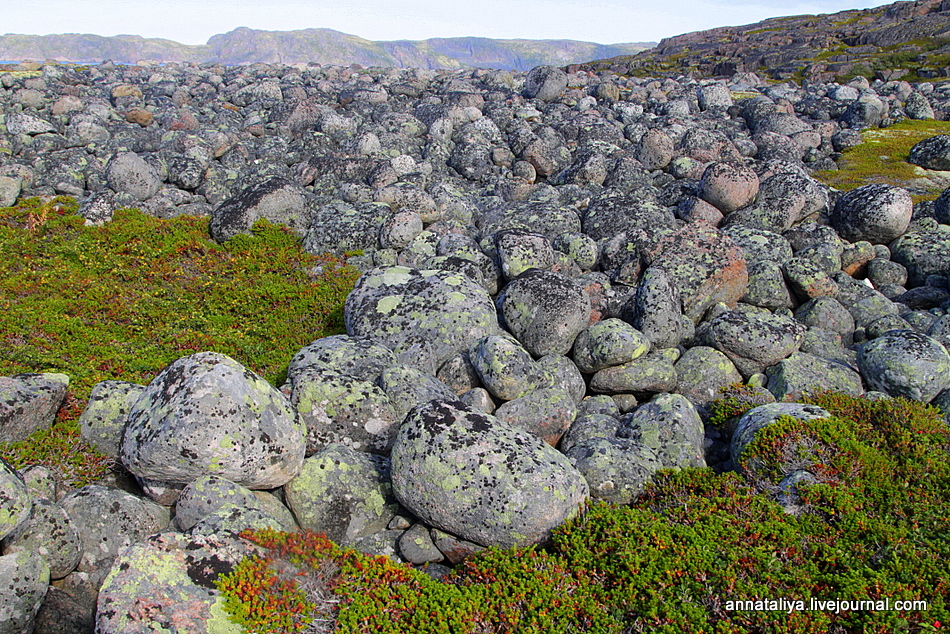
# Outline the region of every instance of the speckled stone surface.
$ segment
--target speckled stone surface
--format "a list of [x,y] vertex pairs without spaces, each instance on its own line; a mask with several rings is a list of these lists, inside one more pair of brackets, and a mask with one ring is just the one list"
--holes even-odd
[[430,358],[426,360],[414,354],[400,360],[431,373],[445,361],[487,335],[498,332],[497,316],[490,296],[479,286],[464,275],[432,270],[424,271],[402,267],[376,268],[363,275],[347,297],[345,309],[347,333],[353,336],[370,336],[395,352],[411,352],[414,344],[425,342],[424,349]]
[[241,539],[223,534],[210,536],[163,533],[138,542],[123,552],[104,581],[98,597],[95,631],[101,634],[144,634],[159,631],[200,633],[241,634],[241,626],[229,620],[223,608],[223,601],[214,584],[219,575],[231,572],[241,559],[258,553],[257,547]]
[[552,271],[528,270],[509,283],[502,291],[500,311],[508,329],[535,358],[550,354],[566,354],[570,351],[576,337],[590,322],[591,302],[586,290],[566,276]]
[[663,468],[705,467],[703,440],[704,440],[704,426],[695,408],[687,398],[678,394],[658,394],[622,420],[623,424],[617,436],[628,438],[653,450]]
[[598,322],[581,332],[575,341],[573,349],[573,360],[581,372],[592,374],[604,368],[629,362],[649,352],[652,343],[640,331],[620,319],[610,318]]
[[32,496],[21,475],[7,462],[0,457],[0,539],[4,538],[28,521],[32,510]]
[[389,349],[369,339],[353,337],[346,335],[336,335],[318,339],[296,352],[291,359],[287,371],[288,381],[292,383],[298,374],[309,367],[331,370],[373,383],[385,369],[396,363],[395,357]]
[[806,329],[803,325],[792,318],[768,313],[754,313],[735,310],[722,313],[710,321],[704,332],[703,339],[706,343],[724,353],[744,376],[749,376],[765,369],[798,350]]
[[554,380],[547,369],[533,360],[530,354],[512,336],[490,335],[476,342],[470,351],[470,360],[475,371],[485,387],[492,395],[504,400],[513,400],[540,388],[553,386]]
[[0,377],[0,442],[14,442],[24,440],[35,431],[50,428],[65,396],[69,383],[69,377],[63,374],[51,373],[29,373],[8,377]]
[[143,386],[123,381],[103,381],[94,386],[87,405],[79,419],[81,437],[106,455],[118,458],[122,433],[132,406],[145,389]]
[[[770,403],[753,408],[745,413],[738,421],[731,442],[730,449],[733,462],[738,467],[741,455],[745,448],[752,440],[758,431],[773,423],[780,417],[789,416],[803,420],[810,420],[830,417],[830,413],[821,407],[796,403]],[[750,465],[754,473],[756,464]]]
[[343,445],[333,444],[307,459],[300,474],[285,486],[285,494],[288,504],[302,528],[322,532],[337,543],[350,544],[384,529],[399,510],[398,503],[393,496],[390,478],[390,460],[384,457],[356,451]]
[[59,505],[47,499],[39,498],[33,500],[33,510],[30,518],[0,542],[3,553],[26,552],[34,553],[42,557],[48,565],[51,579],[59,579],[70,573],[78,565],[82,551],[80,538],[77,529],[64,509]]
[[123,464],[135,475],[167,482],[187,483],[201,475],[214,474],[251,488],[267,489],[282,485],[298,473],[303,461],[305,448],[305,429],[287,398],[263,379],[227,356],[210,351],[181,358],[162,370],[148,386],[129,414],[120,453]]
[[575,419],[576,407],[572,396],[561,388],[544,388],[532,392],[520,398],[501,404],[493,414],[496,418],[513,426],[524,430],[540,438],[552,446],[556,446],[561,437]]
[[0,634],[20,634],[32,632],[35,617],[45,597],[49,584],[49,566],[39,554],[28,552],[13,552],[0,556]]
[[893,331],[866,343],[859,349],[857,361],[861,373],[869,387],[896,396],[900,396],[928,403],[950,384],[950,354],[937,340],[910,330]]
[[590,489],[591,497],[619,504],[628,504],[638,496],[655,472],[662,468],[661,462],[653,449],[633,440],[621,438],[591,438],[571,447],[566,453],[571,462],[583,475]]
[[204,518],[229,505],[255,510],[271,517],[279,525],[285,526],[285,530],[294,530],[295,524],[289,510],[282,506],[276,499],[263,492],[256,492],[217,476],[201,476],[187,486],[182,490],[175,506],[174,523],[179,530],[186,532]]
[[536,437],[506,424],[491,416],[467,410],[462,403],[434,401],[414,409],[401,426],[392,451],[392,479],[394,492],[401,503],[427,524],[479,544],[504,548],[535,543],[546,539],[553,528],[576,513],[588,494],[588,488],[581,474],[571,466],[566,457]]

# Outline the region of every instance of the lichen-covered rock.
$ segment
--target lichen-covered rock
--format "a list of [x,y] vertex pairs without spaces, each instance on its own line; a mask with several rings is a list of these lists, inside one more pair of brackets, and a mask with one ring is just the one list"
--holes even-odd
[[742,224],[732,224],[721,231],[731,238],[736,245],[740,247],[748,264],[765,261],[781,264],[794,256],[793,250],[787,238],[778,233]]
[[189,531],[191,535],[214,535],[225,532],[238,534],[245,530],[257,530],[268,529],[280,531],[289,530],[296,530],[296,527],[288,528],[266,513],[258,509],[241,507],[230,503],[224,505],[210,514],[203,517]]
[[662,468],[706,467],[703,450],[704,426],[695,408],[687,398],[678,394],[658,394],[649,402],[642,405],[622,420],[623,425],[618,432],[619,437],[628,438],[655,451]]
[[277,176],[273,176],[263,181],[251,185],[238,194],[226,200],[213,210],[209,227],[212,238],[219,242],[224,242],[241,233],[249,233],[255,222],[261,219],[286,225],[298,235],[303,237],[310,223],[313,212],[309,193],[302,186]]
[[445,400],[453,400],[456,396],[455,392],[437,378],[408,365],[395,365],[383,371],[378,380],[378,385],[388,397],[393,406],[397,421],[401,421],[410,410],[417,405],[436,399]]
[[895,186],[880,184],[872,184],[862,186],[843,195],[835,205],[830,221],[841,237],[853,242],[862,240],[877,244],[887,244],[900,236],[907,230],[913,210],[913,202],[907,190]]
[[43,498],[33,499],[33,510],[30,519],[21,524],[19,528],[2,540],[2,551],[6,554],[18,552],[28,552],[40,555],[49,566],[50,579],[60,579],[75,569],[79,562],[81,554],[81,542],[77,531],[65,510],[60,505]]
[[19,634],[32,632],[35,618],[49,587],[49,566],[39,554],[28,552],[14,552],[5,554],[0,559],[0,634]]
[[567,454],[572,447],[592,438],[615,438],[622,425],[619,419],[615,416],[603,413],[587,413],[576,418],[561,438],[558,446],[562,453]]
[[[757,432],[771,424],[783,416],[789,416],[803,420],[811,420],[831,417],[828,411],[818,406],[795,403],[770,403],[753,408],[746,413],[739,419],[731,442],[730,449],[733,462],[737,467],[741,465],[740,459],[743,451],[752,440]],[[756,464],[750,465],[754,474]]]
[[0,457],[0,539],[4,538],[28,521],[32,510],[32,497],[23,478],[7,461]]
[[590,497],[617,504],[629,504],[637,498],[654,474],[663,467],[654,450],[636,441],[622,438],[591,438],[574,445],[565,452],[572,465],[582,474],[590,489]]
[[[918,142],[912,147],[908,158],[909,162],[927,169],[945,171],[950,170],[950,135],[937,135]],[[931,118],[934,113],[931,109]]]
[[495,242],[496,252],[503,276],[510,281],[530,269],[546,270],[551,268],[555,261],[553,247],[549,240],[543,235],[519,229],[506,229],[495,234]]
[[487,210],[476,218],[476,225],[482,237],[492,236],[505,229],[518,229],[543,235],[550,240],[563,233],[576,233],[581,231],[581,221],[576,210],[570,206],[547,202],[529,201],[505,203]]
[[839,334],[843,340],[850,341],[855,329],[855,321],[848,309],[835,299],[830,297],[817,297],[807,302],[795,310],[795,318],[801,323],[810,327],[819,327]]
[[746,294],[741,298],[742,302],[755,306],[772,310],[780,308],[788,308],[792,306],[792,300],[781,265],[776,262],[765,260],[758,260],[748,265],[748,281]]
[[96,613],[96,632],[103,634],[144,634],[159,631],[173,632],[239,634],[243,629],[230,619],[224,608],[224,600],[214,584],[220,575],[230,573],[241,560],[261,552],[257,547],[236,537],[225,535],[185,535],[174,533],[162,533],[135,544],[123,552],[104,581],[99,594]]
[[709,307],[719,302],[734,305],[746,292],[748,273],[742,250],[728,237],[715,228],[701,223],[687,225],[672,234],[661,239],[652,253],[652,265],[664,268],[681,295],[684,314],[697,324]]
[[650,266],[644,272],[638,284],[636,292],[626,303],[621,311],[622,317],[643,335],[655,349],[673,347],[680,343],[683,333],[682,299],[674,281],[664,268],[657,266]]
[[393,495],[390,479],[390,461],[385,457],[363,453],[338,444],[332,444],[307,459],[300,474],[285,486],[285,496],[289,505],[302,528],[322,532],[335,542],[348,545],[384,529],[400,509]]
[[552,446],[557,446],[559,439],[569,427],[576,416],[576,408],[574,400],[570,394],[563,389],[555,387],[536,390],[522,397],[505,403],[498,407],[494,414],[496,418],[515,427],[522,429],[540,438]]
[[578,512],[579,507],[587,498],[588,488],[581,475],[561,453],[531,434],[510,426],[491,416],[468,410],[462,403],[434,401],[414,409],[400,427],[392,453],[392,479],[394,492],[401,503],[425,523],[482,545],[503,547],[524,546],[546,540],[551,530]]
[[55,419],[56,414],[65,397],[69,382],[69,377],[63,374],[51,373],[29,373],[6,377],[0,377],[0,442],[15,442],[23,440],[36,431],[49,428]]
[[478,341],[471,349],[469,356],[473,367],[485,388],[495,396],[504,400],[514,400],[540,388],[552,387],[553,379],[545,368],[532,359],[531,355],[516,341],[509,336],[491,335]]
[[869,388],[887,393],[895,397],[900,396],[928,403],[950,384],[950,354],[937,340],[911,330],[896,330],[865,343],[859,350],[857,362],[862,377]]
[[906,267],[908,274],[908,286],[917,286],[925,284],[928,276],[933,275],[945,275],[950,267],[950,232],[943,230],[942,225],[938,225],[936,229],[919,231],[910,231],[891,244],[892,260]]
[[596,323],[580,333],[576,338],[573,349],[573,360],[581,372],[591,374],[607,367],[618,365],[634,360],[650,351],[650,341],[638,330],[620,319],[610,318]]
[[306,427],[306,454],[310,455],[334,443],[340,443],[360,451],[386,453],[391,445],[399,418],[387,394],[377,385],[350,375],[317,366],[308,366],[295,372],[291,397],[291,402]]
[[187,483],[201,475],[214,474],[250,488],[267,489],[282,485],[298,473],[304,457],[306,431],[286,397],[263,379],[226,355],[210,352],[202,352],[178,359],[160,372],[147,387],[130,412],[120,451],[123,464],[135,475],[164,482]]
[[584,234],[598,241],[606,240],[625,232],[634,233],[642,231],[647,235],[672,232],[675,220],[673,214],[665,207],[640,190],[636,190],[638,195],[602,195],[593,200],[583,214],[582,225]]
[[94,631],[94,605],[87,606],[82,604],[65,591],[50,585],[35,618],[34,634],[86,634]]
[[661,356],[647,355],[623,364],[606,368],[593,375],[590,382],[590,390],[596,393],[615,394],[630,394],[672,392],[676,388],[678,381],[676,369],[671,361]]
[[93,571],[101,566],[101,562],[108,562],[125,548],[151,534],[156,533],[167,526],[170,518],[168,510],[154,503],[132,495],[124,491],[97,485],[88,485],[70,493],[61,500],[60,504],[67,513],[80,537],[83,551],[78,567],[80,571]]
[[567,355],[578,333],[587,327],[590,319],[591,303],[587,290],[564,275],[550,271],[528,270],[520,275],[505,287],[501,301],[501,312],[509,330],[533,356],[540,357],[549,354]]
[[818,264],[809,258],[797,256],[788,260],[782,265],[782,269],[789,286],[799,300],[806,302],[813,298],[824,296],[831,297],[837,295],[838,287],[831,275]]
[[370,339],[353,337],[346,335],[336,335],[318,339],[299,350],[291,359],[287,371],[288,381],[293,383],[296,376],[306,368],[311,367],[331,370],[373,383],[385,369],[397,363],[396,359],[391,350]]
[[684,396],[695,406],[706,407],[713,401],[722,397],[722,388],[742,381],[742,376],[728,357],[717,349],[706,346],[693,346],[683,353],[674,365],[679,381],[675,392]]
[[399,540],[399,554],[407,561],[416,565],[442,561],[446,558],[435,545],[431,537],[430,530],[422,524],[415,524],[403,533]]
[[[206,475],[198,478],[182,490],[175,506],[175,525],[183,532],[189,531],[201,520],[227,505],[231,505],[256,510],[266,514],[271,510],[263,505],[253,491],[244,487],[217,476]],[[274,521],[288,519],[286,509],[282,517],[274,517]],[[293,530],[292,521],[290,526],[285,527],[284,530]]]
[[102,381],[93,387],[89,400],[79,419],[80,433],[82,438],[107,456],[118,457],[123,430],[133,405],[145,390],[145,386],[122,381]]
[[804,352],[796,351],[787,358],[766,369],[765,373],[769,377],[768,390],[779,400],[799,400],[804,394],[828,390],[859,396],[864,392],[861,377],[858,373],[843,364]]
[[755,199],[759,189],[759,179],[754,170],[749,167],[740,164],[729,162],[717,162],[709,166],[704,172],[699,184],[699,197],[726,214],[751,204]]
[[[370,337],[394,351],[400,361],[432,373],[447,360],[484,337],[498,331],[496,311],[489,295],[467,276],[443,271],[427,270],[421,271],[404,267],[376,268],[364,274],[347,297],[345,307],[345,319],[348,335]],[[421,360],[413,345],[424,342],[430,358]],[[407,358],[399,358],[403,352]]]
[[341,257],[346,251],[362,250],[370,252],[375,251],[379,246],[379,236],[382,225],[392,214],[390,206],[383,203],[362,202],[353,204],[337,200],[315,208],[308,219],[309,224],[302,245],[306,251],[319,255],[331,253]]
[[547,102],[557,100],[568,86],[568,75],[562,70],[554,66],[538,66],[529,71],[525,80],[525,96]]
[[744,376],[751,376],[778,362],[798,350],[805,332],[806,328],[794,319],[777,314],[761,314],[735,310],[722,313],[709,322],[703,338],[707,344],[723,352]]
[[135,152],[120,152],[114,156],[107,166],[105,175],[111,189],[117,193],[129,195],[133,200],[143,201],[153,196],[159,189],[161,185],[161,180],[155,169]]

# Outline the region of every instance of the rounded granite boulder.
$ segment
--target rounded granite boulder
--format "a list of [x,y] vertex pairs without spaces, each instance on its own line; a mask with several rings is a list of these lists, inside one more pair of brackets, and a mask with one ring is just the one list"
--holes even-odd
[[17,529],[30,518],[32,507],[32,499],[23,477],[7,462],[0,457],[0,540]]
[[664,467],[655,451],[651,448],[631,439],[608,437],[594,437],[573,445],[565,454],[584,477],[591,491],[591,497],[617,504],[629,504],[639,495],[655,473]]
[[19,634],[33,631],[34,621],[49,588],[49,566],[39,554],[30,552],[11,552],[0,557],[0,634]]
[[883,184],[870,184],[855,189],[843,195],[836,203],[831,215],[831,223],[841,237],[852,242],[867,241],[873,244],[887,244],[899,237],[907,230],[913,211],[913,202],[907,190],[895,186]]
[[550,354],[564,355],[569,352],[578,334],[589,325],[591,306],[590,297],[585,289],[563,274],[533,269],[524,272],[506,286],[500,301],[505,323],[510,331],[535,358]]
[[446,361],[484,337],[498,331],[496,310],[490,296],[466,275],[438,270],[420,270],[396,266],[373,269],[363,275],[347,297],[345,305],[345,321],[348,334],[372,338],[395,352],[398,360],[432,373]]
[[268,489],[283,485],[299,472],[304,458],[306,432],[287,398],[262,378],[226,355],[212,352],[201,352],[178,359],[160,372],[147,387],[130,411],[120,450],[121,462],[136,476],[162,482],[187,483],[202,475],[213,474],[254,489]]
[[416,516],[429,525],[478,544],[503,548],[529,545],[547,540],[551,530],[576,514],[588,496],[588,487],[583,477],[563,454],[533,435],[502,422],[492,416],[470,410],[462,402],[432,401],[414,409],[401,425],[392,452],[392,484],[397,499]]
[[895,397],[900,396],[928,403],[950,384],[950,353],[935,339],[911,330],[894,330],[866,343],[859,349],[857,361],[862,376],[870,389],[885,392]]

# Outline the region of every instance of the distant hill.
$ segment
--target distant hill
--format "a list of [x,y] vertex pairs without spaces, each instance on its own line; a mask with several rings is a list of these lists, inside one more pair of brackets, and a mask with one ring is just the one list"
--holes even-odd
[[744,26],[724,27],[665,38],[654,48],[632,56],[627,55],[595,61],[581,66],[589,70],[611,70],[622,74],[672,76],[690,73],[702,76],[755,72],[777,79],[808,79],[824,81],[860,75],[885,79],[927,79],[950,76],[950,0],[921,0],[913,2],[900,2],[869,9],[844,11],[832,14],[779,17]]
[[42,36],[9,34],[0,36],[0,60],[19,61],[97,62],[109,59],[117,63],[156,62],[209,62],[235,65],[261,62],[291,64],[313,62],[323,64],[377,66],[417,67],[434,69],[472,67],[525,70],[544,64],[561,66],[601,58],[633,54],[650,47],[654,43],[633,43],[606,45],[572,40],[503,40],[477,37],[439,38],[417,41],[373,41],[329,29],[318,28],[290,31],[265,31],[242,27],[226,33],[212,36],[205,45],[185,45],[170,40],[127,35],[109,37],[87,34],[67,34]]

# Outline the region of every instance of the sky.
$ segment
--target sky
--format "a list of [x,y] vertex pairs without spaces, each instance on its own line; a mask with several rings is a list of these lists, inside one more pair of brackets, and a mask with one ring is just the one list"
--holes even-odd
[[570,39],[607,44],[652,41],[687,32],[756,22],[771,17],[835,12],[884,5],[888,0],[750,0],[739,3],[719,0],[485,0],[454,2],[450,0],[44,0],[40,1],[0,0],[1,29],[8,33],[41,35],[64,33],[89,33],[107,36],[126,34],[169,39],[185,44],[205,44],[210,36],[242,26],[266,30],[291,30],[309,28],[329,28],[372,40],[417,40],[438,37],[480,36],[493,38]]

